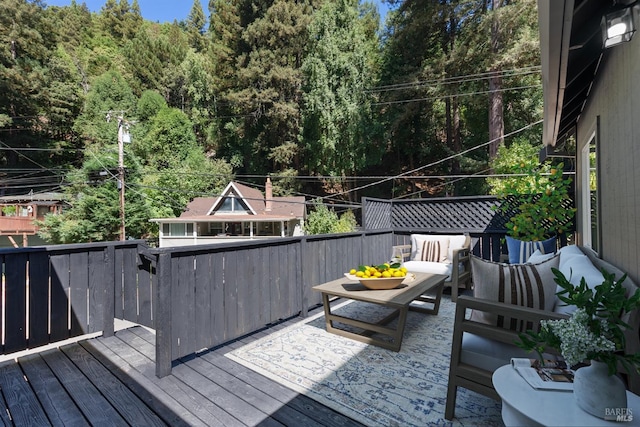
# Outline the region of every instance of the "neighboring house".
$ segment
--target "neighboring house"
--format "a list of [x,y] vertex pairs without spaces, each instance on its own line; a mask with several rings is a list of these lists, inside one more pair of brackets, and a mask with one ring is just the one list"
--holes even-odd
[[185,211],[178,218],[159,218],[150,220],[159,224],[159,247],[179,246],[247,240],[248,239],[260,239],[301,235],[306,211],[304,196],[286,197],[273,197],[271,180],[267,178],[264,196],[261,191],[236,182],[230,182],[219,197],[197,198],[188,204]]
[[37,236],[38,227],[33,220],[43,220],[45,215],[50,213],[55,214],[61,213],[66,205],[64,195],[60,193],[50,193],[30,194],[15,196],[4,196],[0,197],[0,247],[12,247],[40,245],[46,243]]
[[[547,149],[575,141],[576,171],[577,243],[594,249],[600,257],[624,270],[637,283],[640,279],[640,38],[638,34],[630,41],[604,49],[604,34],[601,30],[602,17],[633,2],[590,0],[538,0],[544,94],[544,118],[543,141]],[[638,5],[630,17],[637,19]]]

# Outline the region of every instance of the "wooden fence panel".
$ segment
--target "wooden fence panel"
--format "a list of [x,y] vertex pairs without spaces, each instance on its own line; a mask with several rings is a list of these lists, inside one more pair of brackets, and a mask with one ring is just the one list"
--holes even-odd
[[105,310],[109,309],[113,310],[113,302],[109,305],[106,300],[111,294],[106,291],[107,286],[113,286],[110,277],[107,273],[106,264],[105,248],[101,250],[88,252],[88,298],[89,304],[88,311],[88,323],[86,333],[93,333],[103,331],[105,327]]
[[49,343],[49,302],[50,298],[49,287],[49,258],[46,251],[30,252],[29,262],[29,348],[45,345]]
[[250,297],[254,306],[254,309],[258,315],[258,324],[264,325],[273,322],[272,314],[271,299],[271,291],[272,273],[277,268],[278,260],[271,261],[271,253],[272,251],[270,247],[261,247],[256,251],[259,255],[255,261],[258,266],[259,275],[256,279],[256,288],[254,292]]
[[[133,300],[128,302],[133,307],[144,307],[145,324],[150,327],[152,316],[151,303],[154,291],[151,287],[147,288],[145,300],[135,298],[139,295],[144,295],[143,289],[138,289],[139,277],[146,277],[149,281],[152,277],[149,267],[145,276],[139,274],[136,265],[139,241],[123,243],[116,242],[69,245],[59,245],[31,248],[0,249],[0,263],[2,267],[5,302],[4,312],[0,313],[0,328],[4,336],[2,350],[4,354],[37,347],[88,333],[102,332],[108,335],[113,333],[115,286],[117,280],[119,287],[133,285]],[[116,247],[129,253],[124,256],[120,254],[120,275],[114,273]],[[120,302],[119,306],[121,310],[124,304]],[[120,301],[124,295],[120,292]]]
[[122,262],[121,266],[116,265],[116,274],[122,276],[123,310],[123,319],[138,323],[138,285],[137,277],[138,265],[137,261],[138,257],[137,245],[133,247],[125,247],[115,249],[122,254],[121,258]]
[[204,347],[211,347],[213,342],[212,339],[212,325],[210,321],[212,313],[211,295],[213,288],[211,281],[212,274],[211,265],[211,254],[204,253],[200,253],[195,256],[196,269],[195,272],[195,320],[193,325],[194,331],[194,340]]
[[124,300],[124,287],[122,271],[124,252],[116,250],[114,254],[114,268],[113,272],[114,278],[114,298],[115,302],[114,313],[115,317],[119,319],[125,319],[125,314],[123,298]]
[[242,335],[249,329],[254,327],[255,321],[258,314],[255,304],[259,302],[257,297],[259,285],[258,276],[263,280],[267,279],[262,272],[258,272],[260,267],[257,263],[257,258],[259,249],[250,249],[243,251],[244,255],[236,265],[236,270],[230,273],[236,275],[237,297],[236,313],[237,315],[236,334]]
[[152,328],[155,328],[153,312],[153,302],[155,295],[155,274],[151,260],[145,257],[139,257],[137,266],[138,302],[139,311],[136,323]]
[[237,256],[233,256],[234,254],[225,257],[225,264],[224,268],[225,272],[223,297],[225,301],[224,307],[225,329],[225,339],[231,339],[238,335],[237,324],[238,288],[237,285],[238,277],[232,273],[236,271],[239,258],[244,256],[244,251],[240,251]]
[[212,254],[211,266],[212,270],[211,281],[212,281],[211,306],[211,323],[210,328],[212,331],[212,346],[216,343],[222,343],[227,341],[227,334],[225,324],[226,313],[225,312],[225,273],[224,269],[227,252],[216,252]]
[[70,337],[68,323],[69,303],[68,299],[69,285],[69,280],[70,258],[68,253],[56,254],[50,255],[51,271],[51,288],[50,333],[50,339],[52,342],[64,340]]
[[173,356],[174,360],[178,358],[192,353],[196,351],[195,342],[195,335],[193,326],[195,322],[195,280],[194,257],[190,255],[174,258],[172,297],[175,302],[174,309],[172,315],[174,323],[173,328],[173,342],[177,344],[176,350]]
[[5,294],[5,313],[4,324],[6,328],[5,334],[4,351],[9,353],[27,348],[27,327],[26,323],[27,315],[26,309],[27,305],[27,271],[28,255],[25,253],[18,253],[5,256],[5,284],[4,288]]
[[70,277],[69,290],[71,336],[78,336],[87,332],[88,318],[88,308],[87,303],[89,275],[88,256],[88,252],[74,252],[69,254],[70,269],[69,276]]

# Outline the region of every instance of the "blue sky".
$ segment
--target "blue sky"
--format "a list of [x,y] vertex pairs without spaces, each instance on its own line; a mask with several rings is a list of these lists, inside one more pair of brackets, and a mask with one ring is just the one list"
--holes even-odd
[[[174,19],[179,21],[186,19],[193,4],[193,0],[138,0],[142,15],[145,19],[156,22],[173,22]],[[98,12],[107,0],[75,0],[79,4],[85,3],[92,12]],[[71,4],[71,0],[45,0],[45,3],[50,6],[66,6]],[[374,0],[378,7],[380,13],[383,19],[389,6],[385,4],[380,0]],[[201,0],[205,14],[208,14],[208,0]]]

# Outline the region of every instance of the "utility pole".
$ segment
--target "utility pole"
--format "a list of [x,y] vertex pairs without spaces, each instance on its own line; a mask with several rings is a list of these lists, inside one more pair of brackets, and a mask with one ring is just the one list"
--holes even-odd
[[123,131],[124,122],[123,115],[118,116],[118,183],[120,198],[120,241],[124,241],[126,237],[125,228],[125,179],[124,156],[124,150]]

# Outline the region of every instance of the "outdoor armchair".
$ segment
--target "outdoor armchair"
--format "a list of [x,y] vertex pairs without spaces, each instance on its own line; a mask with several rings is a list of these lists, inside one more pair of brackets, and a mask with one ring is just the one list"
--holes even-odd
[[512,357],[536,357],[514,345],[518,338],[518,332],[491,325],[468,318],[468,313],[473,310],[530,322],[537,324],[544,319],[562,319],[568,316],[548,311],[513,305],[469,296],[462,295],[457,299],[453,335],[445,416],[447,420],[452,420],[454,416],[457,392],[458,387],[469,389],[499,401],[500,399],[493,386],[492,379],[493,372],[498,368],[509,363]]
[[[467,235],[440,235],[412,234],[410,245],[398,245],[393,247],[393,255],[401,255],[403,264],[409,271],[427,273],[448,275],[444,287],[451,286],[451,300],[455,302],[458,296],[459,287],[470,288],[471,281],[470,248],[471,238]],[[437,249],[433,249],[427,254],[426,246],[437,241]]]

